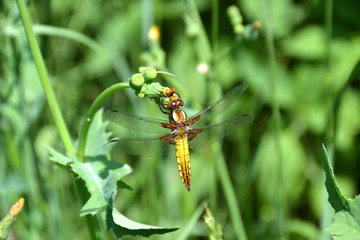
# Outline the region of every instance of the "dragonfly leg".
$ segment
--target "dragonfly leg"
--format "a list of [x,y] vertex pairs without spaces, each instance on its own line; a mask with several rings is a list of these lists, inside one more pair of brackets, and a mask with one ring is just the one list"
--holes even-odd
[[159,107],[162,113],[166,114],[170,114],[162,109],[165,108],[165,109],[167,108],[163,106],[165,106],[163,102],[163,99],[161,104],[158,104]]

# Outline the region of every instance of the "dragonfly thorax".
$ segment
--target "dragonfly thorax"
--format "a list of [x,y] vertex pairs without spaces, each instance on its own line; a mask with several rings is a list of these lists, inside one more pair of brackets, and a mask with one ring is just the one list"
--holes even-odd
[[187,121],[187,117],[185,112],[181,109],[179,108],[175,108],[177,109],[174,109],[170,112],[169,117],[170,123],[176,123],[174,124],[179,123],[185,122]]
[[177,123],[176,128],[174,128],[171,134],[177,135],[177,136],[179,135],[186,134],[193,129],[191,129],[191,128],[186,125],[182,123],[179,124],[178,125]]

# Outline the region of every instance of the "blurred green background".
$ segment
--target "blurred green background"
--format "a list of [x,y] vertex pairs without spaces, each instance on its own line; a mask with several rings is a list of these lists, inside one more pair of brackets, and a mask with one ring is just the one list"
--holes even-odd
[[[195,212],[207,202],[217,224],[221,225],[224,239],[236,239],[236,229],[230,215],[233,208],[229,207],[218,165],[219,159],[224,157],[248,239],[330,239],[324,230],[330,223],[333,212],[326,199],[322,166],[322,142],[327,146],[333,159],[338,183],[346,197],[353,197],[359,192],[360,126],[360,80],[348,78],[360,58],[360,35],[359,6],[356,0],[334,1],[247,0],[231,1],[179,0],[167,1],[137,0],[81,1],[64,0],[60,1],[31,1],[27,5],[55,93],[74,141],[78,135],[81,124],[90,105],[100,92],[116,82],[125,81],[143,65],[152,65],[175,74],[177,78],[158,78],[162,85],[176,88],[186,104],[185,108],[189,116],[217,99],[241,81],[248,81],[249,89],[221,118],[226,119],[249,112],[257,117],[253,123],[228,136],[218,143],[191,152],[192,190],[187,192],[180,179],[174,154],[161,158],[134,158],[124,155],[119,158],[133,167],[134,172],[124,179],[134,190],[120,190],[114,204],[121,213],[135,221],[158,226],[183,226],[180,230],[163,235],[153,235],[151,239],[205,239],[211,234],[202,217],[198,218]],[[88,239],[89,235],[85,219],[78,216],[82,204],[74,187],[74,177],[71,172],[50,161],[45,145],[64,151],[43,93],[23,29],[15,1],[1,0],[0,8],[0,218],[4,217],[11,205],[21,197],[25,198],[25,206],[13,227],[13,239]],[[129,88],[115,94],[104,105],[104,109],[117,109],[145,117],[166,118],[154,103],[137,98]],[[240,10],[246,30],[254,31],[240,36],[233,31],[232,20],[226,15],[229,5],[236,5]],[[149,41],[148,32],[152,25],[160,26],[161,38],[159,44]],[[131,137],[133,133],[124,129],[112,128],[116,136]],[[261,21],[261,27],[257,35],[252,26],[254,21]],[[111,232],[103,231],[103,239],[115,239]],[[198,69],[205,64],[209,69],[204,72]],[[140,237],[124,237],[124,239],[137,239]],[[196,220],[196,224],[189,223],[192,218]]]

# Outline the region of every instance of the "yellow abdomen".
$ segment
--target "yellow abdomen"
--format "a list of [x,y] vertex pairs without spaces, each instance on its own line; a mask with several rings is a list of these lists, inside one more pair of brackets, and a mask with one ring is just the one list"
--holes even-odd
[[184,184],[188,191],[190,191],[191,181],[191,170],[190,166],[189,153],[188,140],[186,136],[182,136],[178,138],[177,138],[175,143],[176,155],[177,160],[180,174],[180,176]]

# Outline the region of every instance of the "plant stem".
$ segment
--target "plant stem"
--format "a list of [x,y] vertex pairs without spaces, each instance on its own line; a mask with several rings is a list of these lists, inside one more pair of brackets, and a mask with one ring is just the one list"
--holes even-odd
[[216,163],[217,163],[217,168],[222,186],[224,191],[225,197],[229,208],[230,214],[231,219],[233,224],[233,228],[237,237],[237,239],[242,240],[247,240],[247,237],[243,223],[241,214],[238,206],[235,192],[231,182],[230,176],[226,164],[224,157],[220,149],[220,144],[214,144],[217,152],[218,156]]
[[112,94],[118,90],[130,87],[128,82],[123,82],[122,83],[118,83],[111,86],[103,91],[94,101],[89,109],[85,119],[82,125],[79,136],[79,141],[77,151],[77,156],[79,160],[80,161],[84,161],[84,155],[88,131],[92,120],[95,114],[101,106],[104,101],[105,100]]
[[[44,62],[32,28],[29,16],[27,11],[26,6],[23,0],[16,0],[19,10],[24,26],[25,31],[30,47],[39,76],[41,83],[45,93],[48,104],[53,116],[56,125],[61,139],[64,145],[66,152],[71,153],[75,153],[75,150],[72,144],[71,138],[60,110],[50,83],[47,74]],[[92,219],[90,215],[86,217],[89,233],[91,239],[101,239],[98,235],[99,224],[96,219]],[[78,191],[84,193],[83,187],[79,186],[78,181],[76,181],[76,186]],[[82,202],[85,202],[84,198],[82,198]]]
[[65,149],[68,153],[74,153],[75,151],[67,128],[59,107],[57,102],[52,88],[48,78],[45,65],[38,45],[34,34],[29,16],[27,11],[26,6],[23,0],[16,0],[21,17],[30,48],[37,70],[43,89],[45,93],[46,97],[48,103],[61,139],[64,145]]
[[182,229],[182,233],[181,234],[177,239],[178,240],[184,240],[189,239],[190,236],[192,232],[196,227],[199,220],[201,216],[204,211],[204,206],[205,208],[206,204],[207,203],[203,202],[197,207],[196,211],[193,214],[191,218],[188,222],[186,226]]

